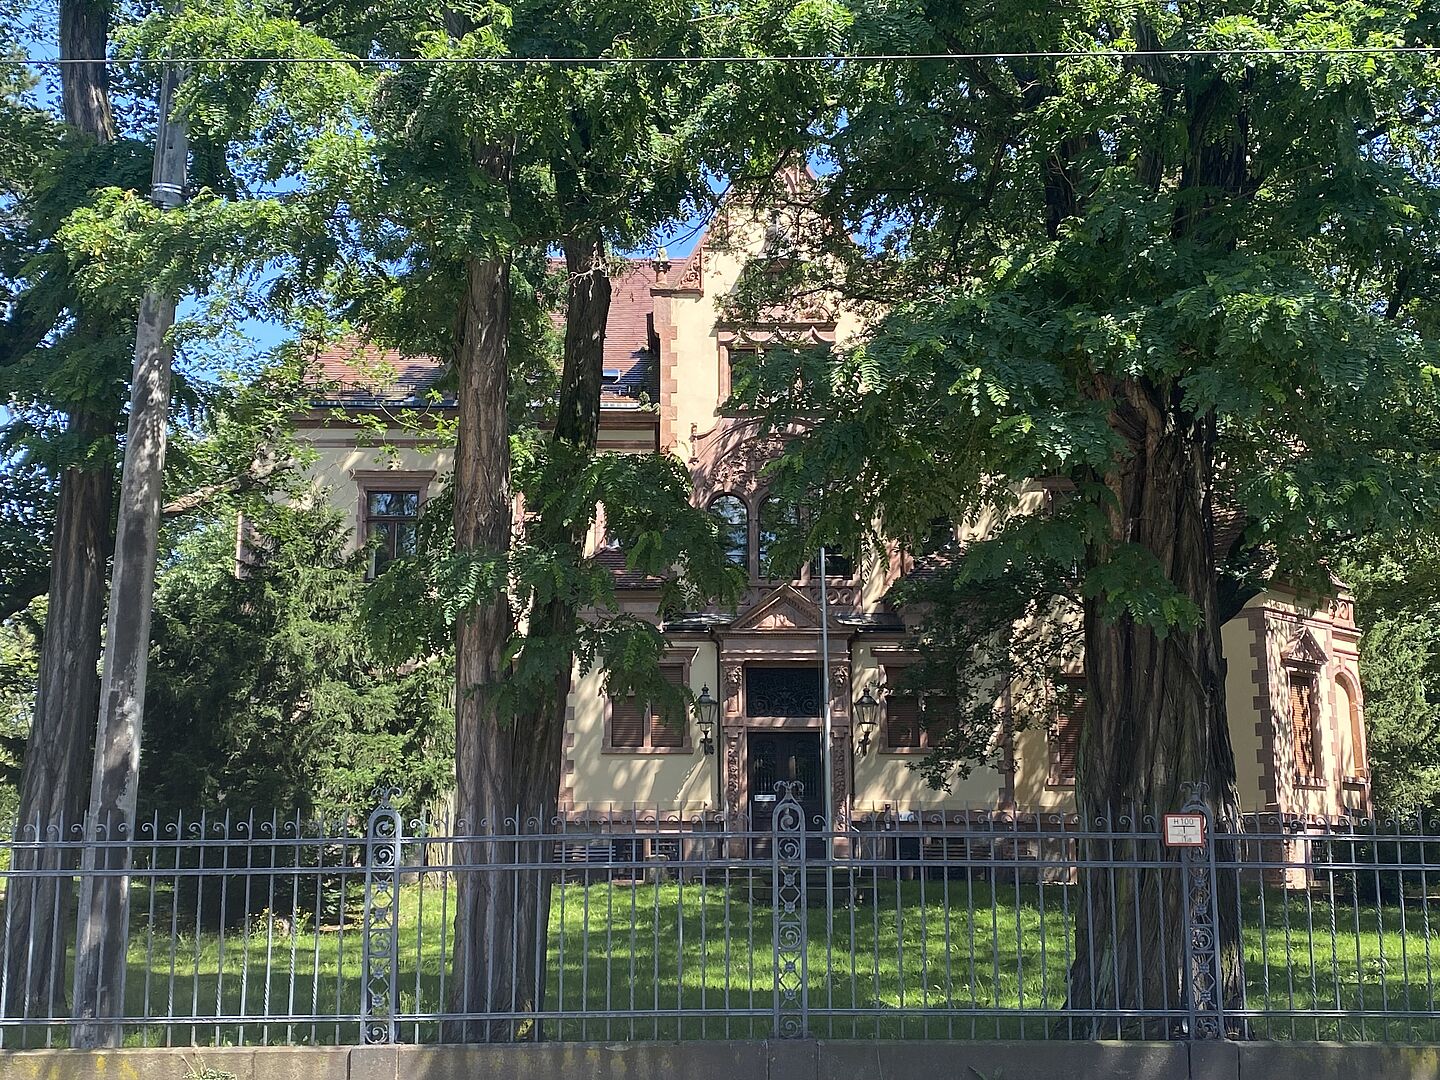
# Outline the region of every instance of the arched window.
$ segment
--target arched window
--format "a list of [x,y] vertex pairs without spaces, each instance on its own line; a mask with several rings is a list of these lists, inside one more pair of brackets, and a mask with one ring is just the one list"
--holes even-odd
[[1336,679],[1336,719],[1341,728],[1340,737],[1342,748],[1341,775],[1346,778],[1363,778],[1366,774],[1364,755],[1364,740],[1362,722],[1358,700],[1353,685],[1348,678],[1342,676]]
[[745,504],[739,497],[732,495],[720,495],[709,504],[709,512],[716,517],[726,558],[734,564],[743,568],[748,568],[749,542],[748,512]]

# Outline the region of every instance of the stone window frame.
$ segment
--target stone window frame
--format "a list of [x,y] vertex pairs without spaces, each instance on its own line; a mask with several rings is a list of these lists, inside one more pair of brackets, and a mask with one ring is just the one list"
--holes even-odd
[[[369,544],[369,519],[368,510],[370,494],[383,491],[417,492],[417,520],[422,516],[427,502],[430,487],[436,476],[435,470],[419,470],[379,469],[375,470],[352,470],[350,476],[357,486],[358,500],[355,525],[357,544],[362,549]],[[366,579],[371,581],[376,576],[371,566],[367,564]]]
[[[694,755],[695,743],[693,736],[694,717],[687,714],[681,745],[675,746],[651,746],[651,735],[654,718],[647,705],[644,744],[638,747],[614,745],[612,727],[613,696],[606,694],[604,700],[602,755],[617,756]],[[692,668],[699,649],[667,650],[660,660],[660,667],[680,666],[681,670],[681,687],[690,688]]]
[[[731,486],[713,492],[706,497],[703,507],[710,513],[718,501],[725,498],[734,498],[740,502],[746,515],[746,547],[744,568],[749,584],[765,586],[788,584],[802,588],[818,585],[818,575],[813,570],[814,557],[806,561],[795,576],[788,578],[767,576],[763,571],[761,548],[762,517],[765,505],[772,495],[768,486],[744,490]],[[826,573],[826,583],[833,586],[859,586],[863,576],[860,563],[853,563],[848,575]]]
[[[1335,716],[1337,736],[1341,734],[1340,724],[1348,725],[1352,771],[1342,774],[1341,781],[1353,784],[1364,784],[1369,782],[1368,753],[1368,741],[1365,736],[1363,709],[1360,702],[1358,681],[1348,671],[1337,671],[1334,683],[1344,689],[1349,705],[1349,716]],[[1358,767],[1362,761],[1366,763],[1364,767]]]
[[824,318],[816,320],[802,319],[792,322],[788,318],[769,329],[763,330],[734,325],[717,327],[717,399],[721,404],[729,398],[733,390],[732,371],[735,354],[752,352],[762,353],[776,342],[793,342],[807,337],[811,343],[834,346],[837,340],[836,325],[832,313],[824,312]]
[[[1321,703],[1322,671],[1323,665],[1296,659],[1289,659],[1284,662],[1285,682],[1285,722],[1294,758],[1293,778],[1297,788],[1320,789],[1326,787],[1328,782],[1325,774],[1324,719]],[[1297,676],[1309,680],[1312,690],[1309,701],[1309,754],[1310,772],[1303,772],[1293,709],[1293,685]]]
[[[898,681],[903,672],[917,662],[916,658],[909,657],[897,660],[881,659],[879,665],[882,681],[877,687],[881,692],[881,711],[877,744],[877,753],[889,756],[925,756],[933,751],[930,729],[925,718],[927,698],[944,696],[931,692],[918,691],[913,693],[917,712],[916,721],[919,727],[918,742],[913,746],[896,746],[891,743],[890,714],[890,702],[895,693],[892,685]],[[910,697],[912,692],[906,691],[899,696]]]
[[705,502],[705,510],[719,521],[715,511],[715,506],[724,499],[735,499],[741,506],[745,516],[744,559],[743,564],[735,563],[727,557],[727,562],[744,569],[748,578],[753,578],[752,568],[755,564],[755,546],[756,528],[754,507],[751,500],[742,492],[732,489],[727,489],[713,493]]

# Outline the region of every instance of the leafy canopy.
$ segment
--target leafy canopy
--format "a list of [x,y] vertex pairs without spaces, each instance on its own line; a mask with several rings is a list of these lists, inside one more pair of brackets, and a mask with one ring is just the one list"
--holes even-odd
[[[1329,586],[1327,558],[1340,540],[1418,517],[1440,499],[1436,416],[1437,116],[1440,65],[1428,54],[1109,57],[1101,51],[1418,45],[1434,41],[1437,13],[1423,3],[1270,3],[989,6],[913,1],[851,7],[855,52],[1076,52],[1076,57],[839,65],[836,88],[846,110],[813,144],[824,165],[814,207],[830,224],[803,241],[780,286],[835,289],[869,316],[858,339],[831,354],[775,349],[737,385],[738,402],[811,431],[776,468],[776,482],[793,493],[826,491],[815,535],[855,546],[887,537],[917,544],[937,517],[965,524],[977,538],[956,551],[924,593],[937,612],[921,635],[931,653],[948,659],[928,675],[977,708],[962,749],[981,754],[997,724],[996,700],[1016,671],[985,661],[1017,640],[1016,616],[1090,604],[1105,622],[1133,621],[1167,635],[1204,617],[1166,553],[1132,541],[1120,499],[1128,468],[1178,484],[1187,465],[1161,458],[1125,418],[1155,412],[1158,429],[1197,449],[1206,526],[1234,542],[1193,558],[1216,560],[1222,621],[1274,575],[1321,590]],[[760,280],[746,299],[756,307],[774,299]],[[1055,666],[1035,649],[1036,675]],[[976,603],[997,590],[1009,599]]]

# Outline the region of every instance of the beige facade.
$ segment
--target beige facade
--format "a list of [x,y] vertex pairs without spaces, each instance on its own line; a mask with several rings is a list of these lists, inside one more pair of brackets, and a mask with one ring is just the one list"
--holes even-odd
[[[733,353],[762,347],[774,333],[840,342],[858,326],[854,319],[819,307],[779,314],[776,330],[729,326],[718,320],[719,301],[734,289],[745,262],[763,251],[766,232],[757,223],[729,222],[725,242],[706,237],[684,261],[631,264],[618,275],[607,341],[601,445],[612,452],[668,451],[687,463],[694,477],[696,504],[744,508],[744,556],[751,580],[736,611],[701,613],[666,627],[671,668],[697,695],[705,690],[720,702],[714,754],[704,753],[697,730],[666,734],[632,706],[605,698],[598,671],[576,678],[568,711],[563,800],[570,808],[627,810],[641,806],[675,814],[763,812],[775,779],[802,778],[814,809],[822,808],[820,672],[829,676],[834,808],[838,826],[872,811],[972,808],[1068,809],[1074,799],[1055,745],[1055,716],[1032,716],[996,756],[1003,766],[952,776],[948,790],[932,790],[912,766],[927,751],[887,684],[908,660],[906,615],[885,603],[886,590],[910,566],[897,551],[855,573],[828,578],[829,652],[821,657],[819,583],[809,567],[794,581],[767,580],[761,573],[763,467],[781,445],[743,417],[721,417]],[[1223,629],[1227,705],[1244,809],[1334,815],[1369,806],[1354,606],[1343,592],[1315,607],[1278,587],[1258,597]],[[451,451],[410,433],[392,430],[380,450],[363,447],[353,417],[374,419],[393,407],[381,375],[356,388],[353,355],[330,351],[319,359],[339,388],[303,422],[316,452],[314,491],[353,518],[358,536],[392,526],[367,514],[389,494],[413,490],[423,503],[451,468]],[[626,607],[653,617],[656,599],[642,581],[627,581],[621,555],[601,549],[598,535],[596,558],[610,562]],[[884,702],[880,726],[862,752],[851,705],[868,689]],[[1022,498],[1022,509],[1040,509],[1046,494],[1039,488]]]

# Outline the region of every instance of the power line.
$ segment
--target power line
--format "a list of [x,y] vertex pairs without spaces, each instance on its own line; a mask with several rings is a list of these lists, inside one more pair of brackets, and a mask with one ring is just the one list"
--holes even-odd
[[1138,59],[1149,58],[1306,57],[1401,55],[1440,55],[1440,46],[1407,46],[1294,47],[1131,50],[1117,49],[992,52],[888,54],[884,53],[693,56],[676,55],[587,57],[583,56],[375,57],[344,56],[284,57],[246,56],[162,58],[20,58],[9,62],[35,66],[98,64],[109,66],[173,64],[196,65],[343,64],[378,65],[452,64],[457,65],[603,65],[666,64],[867,63],[914,61],[951,61],[1077,59],[1094,58]]

